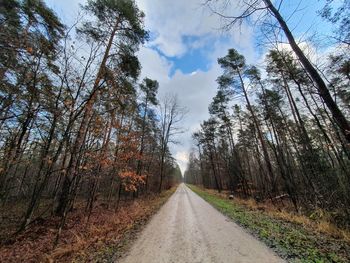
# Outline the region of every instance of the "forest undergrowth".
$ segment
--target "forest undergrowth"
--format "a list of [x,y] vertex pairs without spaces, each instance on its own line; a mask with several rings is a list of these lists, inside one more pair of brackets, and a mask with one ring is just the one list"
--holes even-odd
[[[115,207],[107,208],[104,202],[98,202],[89,219],[86,216],[83,209],[84,203],[78,202],[73,211],[69,214],[65,228],[63,230],[59,243],[54,247],[54,243],[57,230],[56,227],[60,217],[42,217],[38,220],[26,231],[16,236],[4,243],[0,245],[0,262],[110,262],[121,256],[124,251],[135,237],[138,231],[147,223],[150,218],[166,201],[173,193],[177,187],[174,187],[159,194],[153,194],[137,199],[130,199],[122,201],[117,211],[115,211]],[[1,237],[8,236],[8,232],[14,228],[16,217],[13,213],[14,208],[11,215],[7,213],[7,216],[11,216],[12,226],[9,220],[1,220]],[[6,216],[6,214],[1,211],[2,216]],[[20,206],[17,211],[21,210]]]
[[232,200],[228,200],[229,192],[224,192],[218,193],[213,190],[204,189],[193,185],[188,185],[192,190],[218,210],[230,218],[243,227],[270,247],[278,254],[290,262],[349,262],[350,258],[350,233],[348,230],[339,228],[328,221],[325,212],[315,211],[309,215],[293,212],[292,204],[288,210],[288,205],[280,206],[274,206],[267,202],[258,204],[252,199],[241,199],[236,197]]

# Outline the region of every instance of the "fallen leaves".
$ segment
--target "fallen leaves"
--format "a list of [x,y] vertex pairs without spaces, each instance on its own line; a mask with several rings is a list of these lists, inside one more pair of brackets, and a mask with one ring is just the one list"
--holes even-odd
[[86,216],[83,212],[84,203],[81,203],[69,216],[58,246],[54,249],[53,244],[56,232],[56,226],[59,219],[53,217],[33,225],[30,229],[26,231],[15,239],[12,244],[2,245],[0,248],[0,262],[67,262],[71,262],[75,257],[84,258],[83,262],[89,262],[89,258],[95,257],[95,254],[100,254],[99,250],[109,247],[117,247],[122,246],[124,236],[142,222],[145,222],[160,206],[170,195],[173,189],[160,196],[156,195],[133,201],[129,200],[123,203],[118,211],[110,210],[106,209],[101,203],[93,210],[88,223]]

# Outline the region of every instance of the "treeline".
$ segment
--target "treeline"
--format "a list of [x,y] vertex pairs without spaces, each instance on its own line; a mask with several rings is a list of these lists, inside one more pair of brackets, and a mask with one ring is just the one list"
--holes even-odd
[[[185,176],[186,183],[202,185],[207,188],[213,188],[219,190],[229,190],[233,194],[244,198],[252,197],[259,201],[268,200],[274,204],[278,204],[287,198],[296,211],[305,210],[309,211],[320,208],[334,213],[332,219],[338,223],[349,227],[350,211],[350,131],[345,128],[349,123],[350,113],[350,69],[349,44],[342,40],[337,46],[327,60],[322,61],[324,67],[314,65],[304,54],[300,57],[291,43],[292,48],[275,45],[266,55],[263,69],[247,64],[244,57],[233,49],[228,50],[227,55],[217,60],[224,73],[217,79],[218,91],[209,107],[210,118],[202,123],[199,131],[192,134],[196,146],[190,155],[189,163]],[[327,93],[315,79],[318,75],[327,86]],[[314,69],[310,72],[301,59],[305,59]]]
[[25,202],[25,209],[17,231],[25,230],[42,213],[61,216],[59,230],[63,227],[67,215],[77,202],[85,204],[86,213],[90,214],[97,200],[103,200],[108,207],[117,209],[121,196],[135,197],[168,188],[181,180],[181,173],[168,148],[183,112],[179,106],[175,97],[169,97],[160,102],[157,98],[158,82],[150,79],[138,80],[141,69],[136,53],[138,49],[148,38],[148,32],[143,28],[144,13],[139,10],[134,1],[126,0],[89,0],[82,10],[85,16],[79,18],[80,22],[69,28],[63,24],[54,12],[41,0],[9,0],[1,2],[0,9],[0,193],[1,205],[7,209]]

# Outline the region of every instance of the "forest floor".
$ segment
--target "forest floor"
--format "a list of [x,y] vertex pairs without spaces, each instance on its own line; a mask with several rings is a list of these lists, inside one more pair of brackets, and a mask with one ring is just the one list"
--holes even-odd
[[245,228],[252,234],[262,241],[275,251],[280,256],[290,262],[350,262],[350,232],[338,228],[326,221],[313,219],[308,217],[272,207],[271,205],[262,204],[258,204],[251,200],[244,200],[236,198],[229,200],[227,193],[218,193],[212,190],[203,189],[189,184],[190,189],[192,190],[218,210]]
[[[69,214],[66,225],[62,232],[58,245],[54,249],[53,245],[56,235],[59,218],[51,217],[39,220],[33,223],[28,230],[12,239],[11,242],[0,243],[0,262],[78,262],[113,262],[122,255],[135,238],[136,234],[143,228],[151,217],[168,199],[174,192],[176,187],[166,191],[159,195],[143,196],[134,200],[122,201],[117,212],[112,209],[107,209],[103,203],[97,203],[88,221],[83,209],[83,204],[76,206],[76,209]],[[1,225],[0,227],[2,239],[12,227],[12,224],[8,227]],[[12,222],[19,221],[14,216]],[[1,219],[1,223],[6,222]]]

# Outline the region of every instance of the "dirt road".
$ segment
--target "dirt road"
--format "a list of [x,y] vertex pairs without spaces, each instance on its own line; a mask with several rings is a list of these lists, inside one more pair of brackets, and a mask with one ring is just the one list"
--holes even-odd
[[189,189],[189,188],[182,184],[146,227],[125,258],[120,261],[123,263],[170,263],[174,262],[179,263],[219,263],[236,262],[244,263],[248,262],[255,263],[265,263],[284,262],[263,244],[247,233],[243,229],[220,213]]

